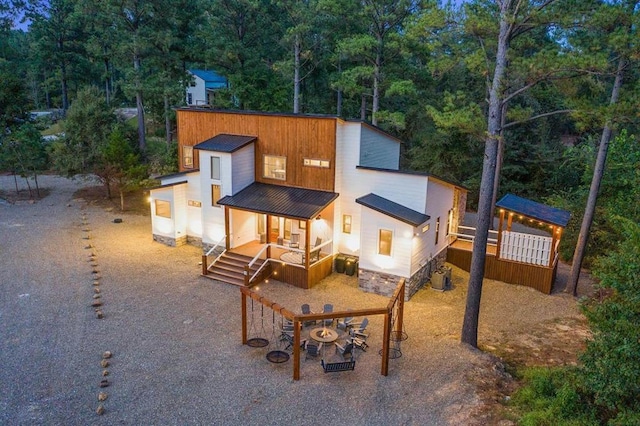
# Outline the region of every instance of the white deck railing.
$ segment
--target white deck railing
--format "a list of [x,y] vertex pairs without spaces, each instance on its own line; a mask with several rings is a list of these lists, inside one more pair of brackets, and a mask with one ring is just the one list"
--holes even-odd
[[[225,241],[226,241],[226,236],[225,234],[205,255],[208,260],[209,257],[215,250],[217,248]],[[223,255],[223,254],[227,251],[225,246],[225,249],[215,258],[213,262],[209,263],[207,263],[207,270],[209,270]]]
[[[451,236],[455,236],[462,240],[473,242],[475,237],[476,228],[472,227],[464,226],[459,226],[458,229],[460,231],[471,231],[469,232],[450,232],[449,235]],[[497,236],[498,232],[494,230],[489,230],[489,236],[487,240],[487,245],[497,246]]]
[[510,231],[503,231],[500,246],[500,258],[502,259],[543,266],[548,266],[551,259],[552,241],[551,237],[523,233]]

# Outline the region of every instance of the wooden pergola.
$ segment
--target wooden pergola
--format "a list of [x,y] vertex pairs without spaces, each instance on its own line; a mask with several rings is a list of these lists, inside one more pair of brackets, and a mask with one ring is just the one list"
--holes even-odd
[[[242,343],[246,345],[248,340],[247,311],[247,297],[255,300],[293,322],[294,335],[293,340],[293,380],[300,380],[300,360],[301,324],[307,321],[344,318],[357,316],[384,315],[384,324],[382,348],[381,375],[387,376],[390,354],[390,344],[393,326],[393,335],[398,336],[402,334],[403,326],[403,315],[405,283],[403,278],[395,290],[386,307],[333,312],[327,313],[298,314],[277,303],[271,301],[249,288],[241,287],[242,331]],[[397,314],[394,322],[393,309],[397,307]]]

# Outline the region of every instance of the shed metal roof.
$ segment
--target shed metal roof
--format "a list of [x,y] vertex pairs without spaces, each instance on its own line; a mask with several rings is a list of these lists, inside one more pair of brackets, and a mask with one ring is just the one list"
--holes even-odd
[[337,198],[339,194],[331,192],[283,186],[255,182],[233,196],[226,196],[219,200],[218,204],[245,210],[303,220],[315,218],[326,207]]
[[430,216],[419,212],[387,199],[372,193],[371,193],[356,199],[356,202],[369,208],[396,219],[416,227],[430,219]]
[[495,204],[496,206],[540,221],[563,227],[565,228],[570,218],[570,212],[565,210],[559,209],[511,194],[507,194]]
[[234,152],[257,139],[257,137],[252,136],[224,134],[220,134],[197,144],[194,148],[202,150],[211,151],[231,153]]
[[228,82],[227,78],[223,76],[212,70],[207,70],[193,69],[188,72],[202,79],[205,83],[205,87],[209,89],[215,89],[224,88],[228,87]]

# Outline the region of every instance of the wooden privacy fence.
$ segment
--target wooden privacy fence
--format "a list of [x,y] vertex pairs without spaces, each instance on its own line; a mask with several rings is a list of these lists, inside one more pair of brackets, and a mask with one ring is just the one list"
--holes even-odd
[[553,259],[551,255],[552,245],[552,238],[550,237],[528,234],[510,231],[503,231],[500,246],[500,258],[502,259],[537,265],[548,266]]
[[302,323],[309,321],[373,315],[384,315],[383,344],[381,352],[382,359],[381,364],[381,375],[387,376],[391,341],[393,336],[397,336],[403,333],[403,312],[405,288],[405,280],[401,279],[386,307],[322,313],[300,314],[291,311],[279,304],[271,301],[249,288],[240,287],[241,295],[242,325],[242,343],[246,345],[248,340],[247,307],[247,297],[257,301],[287,319],[293,322],[293,380],[300,380],[300,343],[301,339],[300,332]]

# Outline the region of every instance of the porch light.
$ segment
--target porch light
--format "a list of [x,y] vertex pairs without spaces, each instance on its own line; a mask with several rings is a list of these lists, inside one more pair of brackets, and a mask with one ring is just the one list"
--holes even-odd
[[321,219],[321,215],[318,215],[316,218],[316,220],[320,220]]
[[500,213],[504,213],[504,209],[500,209],[500,211],[499,209]]

